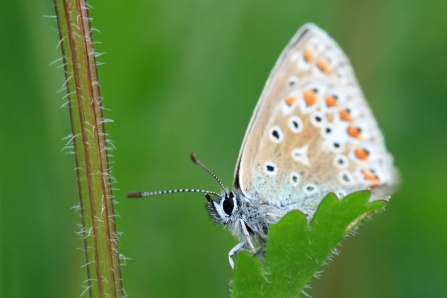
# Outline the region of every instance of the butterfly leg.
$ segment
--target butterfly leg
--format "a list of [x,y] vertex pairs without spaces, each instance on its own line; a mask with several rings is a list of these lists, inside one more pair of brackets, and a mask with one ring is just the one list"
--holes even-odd
[[251,249],[253,254],[256,254],[256,250],[253,245],[251,241],[250,235],[246,227],[246,225],[242,218],[240,220],[241,226],[244,234],[246,237],[248,243]]
[[241,248],[245,245],[245,242],[238,243],[235,247],[230,250],[228,256],[229,254],[229,262],[232,269],[234,269],[234,262],[232,258],[232,257],[238,253]]

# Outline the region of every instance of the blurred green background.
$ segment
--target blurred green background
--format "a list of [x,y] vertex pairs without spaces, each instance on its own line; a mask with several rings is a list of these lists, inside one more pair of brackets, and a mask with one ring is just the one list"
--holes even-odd
[[[365,93],[383,131],[402,178],[402,184],[385,211],[360,228],[359,235],[343,242],[340,254],[308,291],[313,297],[447,297],[447,198],[445,194],[447,161],[447,1],[249,1],[245,0],[203,1],[96,1],[91,1],[92,26],[102,31],[93,33],[98,52],[107,52],[100,58],[99,75],[107,118],[114,119],[105,127],[117,148],[113,153],[112,175],[116,178],[116,209],[121,215],[116,227],[121,231],[120,252],[130,259],[122,270],[124,288],[130,297],[228,297],[232,273],[226,255],[236,242],[229,233],[211,223],[204,207],[205,198],[197,193],[154,197],[143,200],[126,200],[128,191],[182,188],[199,188],[220,191],[217,183],[191,162],[188,155],[192,150],[230,187],[241,142],[255,105],[270,71],[283,48],[303,22],[315,22],[337,40],[350,58]],[[61,56],[55,20],[42,15],[55,15],[52,1],[2,1],[0,20],[0,297],[77,297],[83,292],[82,283],[87,279],[81,240],[75,233],[81,220],[70,207],[79,204],[74,156],[65,154],[63,138],[70,133],[68,109],[63,107],[65,91],[57,93],[65,79],[59,63],[49,64]]]

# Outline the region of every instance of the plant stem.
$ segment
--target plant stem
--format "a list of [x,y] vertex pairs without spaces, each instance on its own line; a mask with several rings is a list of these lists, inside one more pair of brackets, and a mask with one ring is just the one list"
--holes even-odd
[[101,102],[91,30],[87,3],[83,0],[55,0],[55,5],[61,41],[62,52],[65,66],[66,84],[68,95],[77,168],[78,181],[81,204],[88,277],[88,284],[90,297],[122,297],[122,290],[119,257],[114,217],[114,212],[107,155],[106,136],[104,129],[104,120],[102,115]]

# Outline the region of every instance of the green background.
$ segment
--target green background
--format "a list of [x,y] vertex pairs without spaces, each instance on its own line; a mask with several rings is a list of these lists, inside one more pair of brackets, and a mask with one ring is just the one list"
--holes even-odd
[[[118,149],[113,151],[112,175],[116,178],[116,209],[121,216],[116,227],[121,231],[120,252],[130,259],[122,270],[124,288],[130,297],[228,297],[231,273],[226,254],[237,243],[229,233],[211,223],[204,207],[205,198],[198,194],[183,194],[132,200],[124,198],[129,191],[181,188],[200,188],[219,191],[219,186],[202,170],[191,162],[188,155],[192,150],[230,187],[241,142],[258,97],[270,71],[283,48],[303,22],[315,22],[337,40],[350,58],[365,94],[386,137],[388,149],[393,153],[402,177],[400,189],[393,197],[386,211],[361,227],[359,235],[342,242],[341,254],[325,270],[320,280],[314,279],[308,292],[314,297],[447,297],[447,198],[446,194],[447,144],[447,1],[250,1],[246,0],[158,1],[90,1],[95,8],[89,13],[94,19],[92,26],[102,31],[93,33],[98,52],[107,52],[100,57],[99,75],[104,106],[111,109],[105,116],[114,120],[105,127]],[[3,1],[0,20],[0,297],[78,297],[86,277],[83,243],[75,233],[81,220],[71,207],[79,203],[74,158],[61,140],[70,133],[68,108],[63,108],[65,91],[57,92],[65,81],[60,62],[49,64],[61,56],[56,21],[42,15],[55,15],[52,1]]]

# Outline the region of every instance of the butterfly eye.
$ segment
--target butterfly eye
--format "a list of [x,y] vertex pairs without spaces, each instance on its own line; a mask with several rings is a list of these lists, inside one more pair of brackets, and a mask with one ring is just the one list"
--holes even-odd
[[234,197],[232,196],[227,196],[224,200],[222,204],[223,209],[224,211],[227,215],[231,215],[234,209]]

